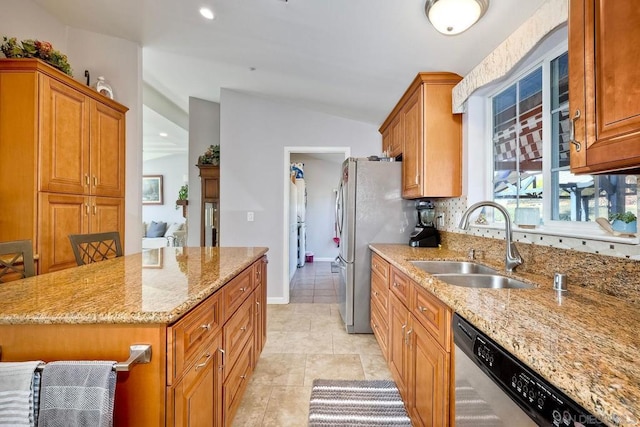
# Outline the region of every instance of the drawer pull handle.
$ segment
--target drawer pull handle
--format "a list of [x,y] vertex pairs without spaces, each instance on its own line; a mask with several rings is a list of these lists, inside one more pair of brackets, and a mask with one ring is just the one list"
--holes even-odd
[[413,332],[412,328],[408,330],[405,336],[405,345],[409,346],[410,344],[410,336],[412,333]]
[[246,331],[247,330],[247,326],[244,326],[239,329],[242,331]]
[[378,292],[376,291],[373,292],[374,296],[378,296]]
[[207,364],[211,357],[211,353],[207,353],[203,356],[205,356],[205,361],[195,366],[195,371],[197,371],[201,368],[203,368]]
[[398,287],[398,283],[394,281],[393,284],[394,287]]
[[241,375],[240,378],[244,380],[245,378],[246,380],[246,375]]
[[207,330],[207,331],[211,330],[211,323],[207,323],[209,324],[205,324],[201,325],[201,328]]
[[245,292],[246,290],[246,288],[245,287],[241,287],[240,290],[241,292]]
[[418,306],[419,311],[424,313],[424,312],[429,310],[427,308],[422,306]]
[[221,364],[219,365],[219,369],[222,370],[224,368],[225,364],[224,360],[225,356],[225,352],[222,348],[218,348],[218,350],[221,354]]

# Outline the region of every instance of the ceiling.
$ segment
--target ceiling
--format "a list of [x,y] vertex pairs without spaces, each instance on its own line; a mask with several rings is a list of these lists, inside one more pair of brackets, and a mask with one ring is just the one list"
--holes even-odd
[[[67,25],[138,42],[143,47],[143,79],[187,113],[189,95],[218,103],[221,87],[279,99],[289,103],[334,115],[380,125],[418,71],[452,71],[464,76],[534,12],[545,0],[492,0],[484,17],[468,31],[456,36],[445,36],[435,31],[424,14],[424,0],[87,0],[33,0]],[[201,6],[209,6],[217,16],[211,22],[202,18],[198,11]]]

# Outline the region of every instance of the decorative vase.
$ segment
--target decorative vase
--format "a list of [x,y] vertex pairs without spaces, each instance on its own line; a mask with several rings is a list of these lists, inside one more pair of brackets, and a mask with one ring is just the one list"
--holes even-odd
[[618,220],[614,220],[612,223],[612,227],[614,231],[616,231],[624,233],[636,233],[637,229],[637,221],[633,221],[628,223],[623,222],[625,221]]

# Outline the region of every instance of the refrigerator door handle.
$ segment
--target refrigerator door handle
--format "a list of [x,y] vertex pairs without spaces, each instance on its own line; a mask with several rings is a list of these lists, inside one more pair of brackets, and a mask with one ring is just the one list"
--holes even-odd
[[339,186],[336,196],[335,205],[335,221],[337,225],[338,232],[338,236],[342,237],[342,230],[343,226],[342,222],[343,218],[340,217],[342,212],[342,204],[341,202],[342,200],[343,182],[341,179]]

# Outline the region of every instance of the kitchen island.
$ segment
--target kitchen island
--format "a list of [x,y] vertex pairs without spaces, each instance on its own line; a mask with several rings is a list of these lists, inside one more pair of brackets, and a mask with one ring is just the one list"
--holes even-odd
[[114,425],[148,426],[185,425],[187,417],[215,419],[215,425],[224,425],[224,417],[232,417],[264,343],[266,330],[266,248],[186,248],[169,247],[147,250],[136,254],[7,283],[0,286],[0,341],[2,361],[44,360],[128,360],[130,344],[151,344],[151,363],[132,366],[130,372],[118,372]]
[[[640,365],[637,360],[640,350],[640,306],[582,287],[577,283],[570,283],[569,292],[559,295],[552,288],[552,279],[524,272],[501,273],[535,284],[535,289],[489,289],[469,288],[450,285],[414,266],[409,260],[468,260],[466,253],[443,249],[413,248],[406,245],[372,244],[371,249],[396,268],[489,336],[495,341],[608,425],[613,426],[640,426]],[[475,261],[503,271],[505,265]]]

